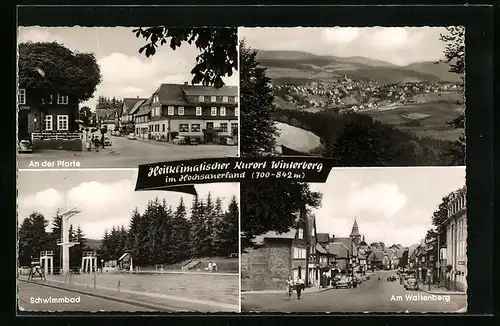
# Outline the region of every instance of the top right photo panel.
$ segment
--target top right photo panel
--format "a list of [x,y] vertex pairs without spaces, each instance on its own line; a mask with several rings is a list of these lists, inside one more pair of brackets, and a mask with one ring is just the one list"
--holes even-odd
[[239,28],[240,52],[240,79],[241,133],[240,152],[242,156],[271,155],[311,155],[333,159],[336,167],[427,166],[464,166],[466,157],[465,132],[465,28],[461,26],[442,27],[407,27],[255,28]]

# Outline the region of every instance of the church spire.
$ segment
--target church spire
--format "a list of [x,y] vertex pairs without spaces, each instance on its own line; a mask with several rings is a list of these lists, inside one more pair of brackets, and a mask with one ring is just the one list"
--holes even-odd
[[359,229],[358,226],[356,218],[355,217],[354,225],[353,223],[352,230],[350,236],[353,237],[360,237]]

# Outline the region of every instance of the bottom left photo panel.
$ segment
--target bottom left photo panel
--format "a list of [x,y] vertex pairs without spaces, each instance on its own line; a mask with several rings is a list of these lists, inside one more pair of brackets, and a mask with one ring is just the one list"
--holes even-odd
[[69,311],[94,312],[240,312],[239,207],[239,183],[219,183],[196,185],[193,194],[171,191],[135,191],[137,170],[100,170],[52,171],[18,171],[18,190],[17,269],[18,273],[17,304],[20,313]]

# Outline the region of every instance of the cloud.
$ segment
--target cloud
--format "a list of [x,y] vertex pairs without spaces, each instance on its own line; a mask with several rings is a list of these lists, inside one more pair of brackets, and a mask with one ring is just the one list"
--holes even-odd
[[49,208],[56,207],[64,203],[63,195],[53,188],[50,188],[39,192],[20,201],[20,205],[31,207],[42,207]]
[[405,206],[407,199],[405,195],[400,192],[398,185],[394,184],[384,184],[380,183],[370,186],[368,186],[353,192],[346,198],[345,203],[347,210],[348,211],[354,214],[365,211],[374,211],[382,214],[387,218],[393,217],[396,214]]
[[328,29],[324,30],[322,34],[322,38],[325,42],[335,44],[340,44],[349,43],[357,39],[361,34],[361,30],[358,28],[350,28],[352,27],[341,28],[337,27],[337,28]]
[[47,31],[39,29],[28,28],[22,27],[18,27],[18,43],[27,42],[27,41],[36,42],[50,42],[55,41],[59,43],[63,43],[64,39],[60,37],[54,35]]

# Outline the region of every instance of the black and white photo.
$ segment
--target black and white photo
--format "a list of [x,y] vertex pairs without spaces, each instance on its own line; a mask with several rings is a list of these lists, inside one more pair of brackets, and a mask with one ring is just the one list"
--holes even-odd
[[465,94],[464,90],[465,72],[465,28],[460,26],[442,27],[393,27],[271,28],[239,28],[241,79],[240,85],[242,114],[241,155],[252,155],[258,152],[297,153],[332,158],[337,166],[345,167],[358,166],[465,166]]
[[[242,283],[242,312],[466,312],[467,308],[467,218],[465,176],[465,167],[414,167],[410,168],[365,168],[333,169],[326,183],[312,183],[307,190],[321,198],[319,203],[306,204],[294,213],[290,227],[263,225],[259,234],[255,234],[247,244],[242,243],[241,273]],[[242,226],[253,221],[242,209],[241,218]],[[281,219],[288,220],[285,212]]]
[[235,28],[168,28],[161,26],[139,29],[131,27],[48,27],[33,26],[18,28],[18,137],[19,165],[20,169],[101,168],[135,168],[139,165],[154,162],[211,157],[238,156],[239,129],[237,32]]
[[196,195],[167,191],[135,191],[136,170],[99,170],[44,171],[22,171],[19,175],[18,222],[18,308],[23,311],[41,311],[48,312],[67,311],[180,312],[240,312],[239,241],[239,184],[226,183],[195,185]]

